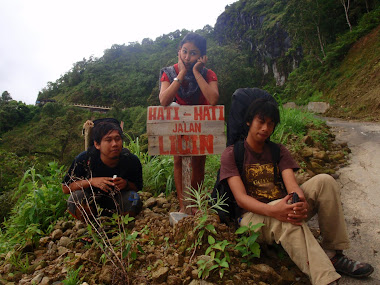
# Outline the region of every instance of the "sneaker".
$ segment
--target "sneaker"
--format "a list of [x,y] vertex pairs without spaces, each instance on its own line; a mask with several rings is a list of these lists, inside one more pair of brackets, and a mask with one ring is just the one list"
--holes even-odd
[[341,274],[347,275],[351,277],[360,278],[367,277],[373,273],[374,269],[371,265],[367,263],[363,263],[356,261],[352,260],[343,254],[342,251],[337,251],[336,255],[332,258],[331,257],[331,261],[337,272]]

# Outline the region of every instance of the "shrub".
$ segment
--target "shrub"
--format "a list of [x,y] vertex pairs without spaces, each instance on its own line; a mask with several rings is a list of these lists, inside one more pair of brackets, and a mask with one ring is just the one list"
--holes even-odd
[[66,209],[65,195],[62,193],[61,184],[63,173],[63,167],[58,167],[57,163],[51,162],[48,166],[49,175],[43,176],[35,173],[35,169],[33,167],[26,171],[19,184],[18,190],[15,194],[18,200],[11,213],[11,217],[3,223],[5,227],[4,233],[0,235],[0,252],[6,251],[16,243],[23,244],[28,241],[35,241],[41,235],[51,230],[54,223],[58,218],[62,217]]

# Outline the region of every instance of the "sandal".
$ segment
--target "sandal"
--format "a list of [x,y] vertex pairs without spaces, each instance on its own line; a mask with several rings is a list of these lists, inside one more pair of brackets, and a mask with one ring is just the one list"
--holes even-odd
[[367,277],[373,273],[374,269],[371,265],[367,263],[363,263],[356,261],[353,260],[349,258],[342,253],[342,251],[337,251],[336,255],[332,258],[331,259],[331,263],[332,261],[334,267],[338,273],[350,276],[351,277],[360,278]]

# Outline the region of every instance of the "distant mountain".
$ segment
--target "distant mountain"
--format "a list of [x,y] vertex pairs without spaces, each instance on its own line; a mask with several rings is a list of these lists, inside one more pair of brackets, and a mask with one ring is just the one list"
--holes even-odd
[[[322,83],[318,81],[318,76],[328,73],[338,67],[357,40],[371,32],[380,22],[379,10],[380,5],[378,0],[351,1],[349,9],[343,5],[344,1],[321,0],[317,1],[293,0],[240,0],[226,7],[225,11],[219,16],[214,28],[207,26],[197,32],[204,35],[208,40],[208,67],[214,70],[218,76],[220,93],[220,103],[229,106],[231,94],[239,87],[260,87],[279,95],[285,101],[296,99],[302,103],[317,98],[324,99],[326,90]],[[54,82],[50,82],[38,95],[38,100],[52,98],[60,102],[68,102],[112,106],[116,105],[120,108],[158,104],[158,76],[161,68],[173,64],[177,61],[177,50],[180,39],[189,31],[185,30],[178,30],[153,40],[148,38],[139,43],[132,43],[128,45],[114,45],[105,51],[103,57],[84,59],[74,64],[72,69]],[[340,80],[336,77],[332,79],[327,77],[323,80]]]

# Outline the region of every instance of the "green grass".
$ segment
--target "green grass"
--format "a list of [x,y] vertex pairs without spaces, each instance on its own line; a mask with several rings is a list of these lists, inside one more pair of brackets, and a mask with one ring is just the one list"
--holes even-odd
[[308,125],[312,124],[316,126],[319,126],[323,124],[322,120],[315,118],[313,114],[297,109],[285,109],[281,108],[280,111],[281,120],[280,124],[276,128],[274,133],[272,136],[272,141],[283,144],[288,144],[292,142],[289,139],[293,137],[297,137],[301,139],[307,133]]
[[47,167],[50,174],[43,176],[36,173],[34,167],[25,172],[20,182],[17,190],[13,196],[19,198],[11,212],[9,219],[3,222],[4,229],[0,232],[0,252],[6,252],[16,244],[22,245],[29,241],[36,242],[40,236],[51,231],[57,220],[63,216],[66,209],[66,205],[65,196],[62,191],[61,183],[64,172],[62,167],[58,167],[58,164],[51,162]]

